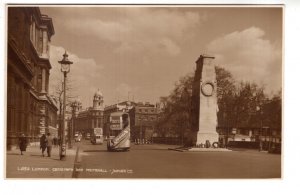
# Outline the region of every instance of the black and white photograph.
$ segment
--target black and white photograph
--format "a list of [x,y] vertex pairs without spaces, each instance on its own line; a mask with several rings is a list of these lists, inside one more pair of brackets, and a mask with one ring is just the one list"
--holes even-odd
[[175,178],[179,179],[192,178],[196,179],[223,178],[281,178],[282,122],[282,78],[283,6],[238,6],[157,5],[7,5],[7,85],[6,134],[6,178]]

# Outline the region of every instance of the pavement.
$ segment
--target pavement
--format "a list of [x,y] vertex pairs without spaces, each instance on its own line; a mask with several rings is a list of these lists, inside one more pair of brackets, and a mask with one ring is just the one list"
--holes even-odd
[[43,178],[47,179],[52,178],[68,178],[68,179],[72,178],[74,167],[74,163],[77,159],[76,156],[77,146],[75,146],[71,149],[67,149],[67,155],[65,160],[60,160],[59,155],[59,147],[52,147],[52,153],[51,157],[47,157],[47,153],[45,150],[45,157],[43,157],[40,149],[38,145],[34,145],[27,147],[27,151],[23,152],[24,156],[20,154],[20,150],[16,147],[13,147],[12,150],[6,152],[6,172],[4,177],[8,179],[15,178]]
[[179,151],[175,150],[180,146],[159,144],[141,145],[132,144],[129,152],[107,152],[106,145],[93,145],[88,141],[84,141],[79,143],[75,143],[72,149],[67,149],[67,153],[66,160],[62,161],[59,158],[59,147],[53,147],[52,157],[43,157],[38,145],[33,145],[28,147],[24,155],[21,155],[19,149],[15,147],[10,151],[6,151],[6,172],[4,176],[7,179],[17,179],[30,178],[43,179],[100,178],[281,178],[281,155],[270,154],[256,150],[242,149],[231,149],[231,152],[189,151]]

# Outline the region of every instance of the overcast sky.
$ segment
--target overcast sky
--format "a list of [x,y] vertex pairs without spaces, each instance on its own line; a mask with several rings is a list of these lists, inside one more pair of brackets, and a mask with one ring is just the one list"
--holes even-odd
[[282,81],[282,8],[242,8],[216,7],[212,8],[204,7],[42,7],[41,12],[52,18],[56,34],[51,38],[50,59],[52,66],[50,80],[50,87],[56,86],[61,77],[60,66],[56,61],[61,60],[65,49],[70,54],[69,59],[74,62],[68,75],[71,79],[74,92],[80,99],[85,107],[91,106],[94,93],[99,89],[103,93],[105,106],[128,99],[138,101],[148,101],[152,103],[159,101],[159,97],[168,95],[173,88],[175,83],[181,77],[193,72],[195,68],[195,62],[201,54],[206,53],[216,56],[215,64],[223,67],[232,72],[235,79],[255,82],[260,85],[264,85],[268,93],[276,92],[281,89]]

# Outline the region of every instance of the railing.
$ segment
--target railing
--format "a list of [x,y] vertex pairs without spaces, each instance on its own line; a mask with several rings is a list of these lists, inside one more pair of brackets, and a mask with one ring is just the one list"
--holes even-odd
[[179,137],[152,137],[152,142],[154,143],[161,144],[176,145],[183,145],[185,141],[186,140]]

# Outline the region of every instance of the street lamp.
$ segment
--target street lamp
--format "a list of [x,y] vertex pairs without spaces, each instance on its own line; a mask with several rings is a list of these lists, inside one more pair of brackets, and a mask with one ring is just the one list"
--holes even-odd
[[223,138],[224,140],[222,144],[224,144],[224,147],[227,148],[229,135],[229,131],[228,122],[227,123],[228,119],[226,112],[227,114],[227,112],[227,108],[225,112],[223,112],[223,124],[224,122],[223,126],[225,126],[225,133],[223,130]]
[[262,138],[263,128],[263,117],[262,119],[263,115],[262,106],[260,103],[260,105],[256,107],[256,111],[259,112],[260,116],[260,123],[259,138],[259,150],[260,152],[263,148],[263,144],[262,140],[261,136]]
[[63,94],[63,121],[61,135],[60,153],[60,160],[65,160],[66,156],[66,147],[65,130],[65,120],[66,102],[66,81],[67,73],[71,72],[70,71],[70,65],[74,63],[68,60],[68,55],[66,51],[65,52],[63,56],[63,58],[61,61],[57,61],[61,64],[61,71],[64,75]]
[[77,116],[77,112],[80,106],[80,104],[81,104],[79,99],[76,100],[71,103],[72,113],[71,124],[71,128],[69,128],[68,141],[69,139],[69,148],[70,148],[74,147],[72,146],[72,142],[74,138],[73,136],[76,128],[75,127],[75,120]]
[[142,128],[143,118],[141,115],[139,120],[140,122],[140,131],[139,135],[140,133],[139,138],[139,142],[137,143],[142,144]]

